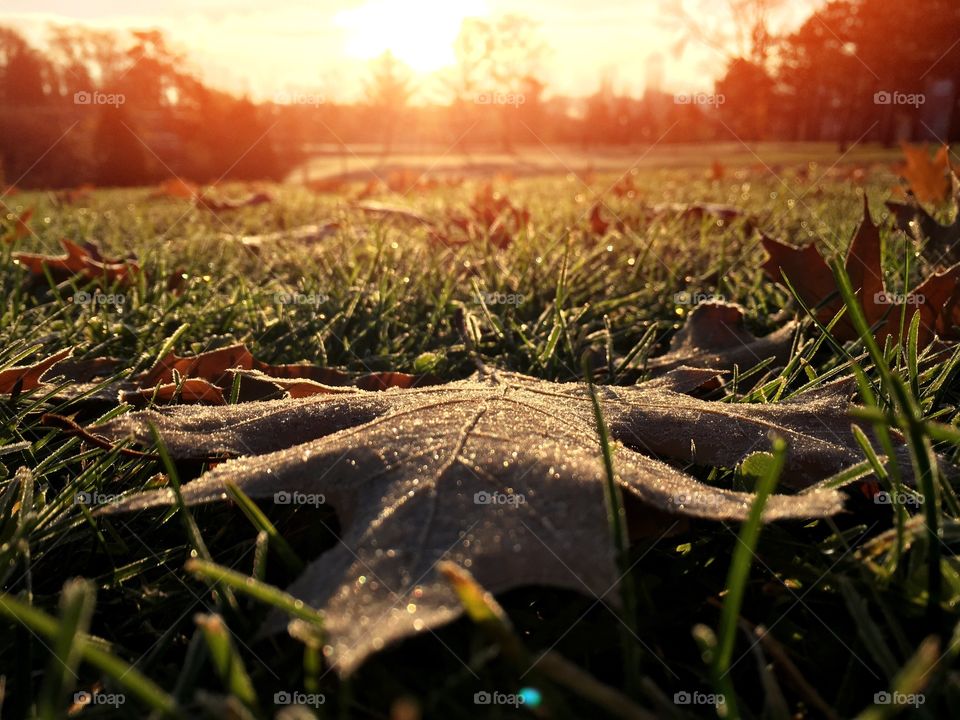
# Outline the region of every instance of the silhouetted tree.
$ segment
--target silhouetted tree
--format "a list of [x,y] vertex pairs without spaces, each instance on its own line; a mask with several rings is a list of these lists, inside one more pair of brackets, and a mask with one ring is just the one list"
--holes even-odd
[[142,142],[131,130],[131,119],[125,106],[114,107],[106,106],[100,108],[93,139],[96,170],[95,181],[100,186],[127,186],[144,184],[156,178],[158,173],[149,171],[147,152]]
[[413,86],[409,71],[395,58],[391,52],[387,51],[376,60],[372,69],[372,76],[365,90],[366,101],[381,132],[382,144],[382,153],[385,158],[390,155],[398,122],[413,92]]

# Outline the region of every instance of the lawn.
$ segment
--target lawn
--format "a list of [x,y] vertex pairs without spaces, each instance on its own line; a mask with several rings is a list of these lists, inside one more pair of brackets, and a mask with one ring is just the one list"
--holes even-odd
[[[256,502],[262,515],[236,501],[104,515],[92,508],[161,484],[190,482],[207,466],[95,444],[44,414],[70,417],[84,426],[129,410],[113,396],[77,397],[57,382],[0,396],[0,694],[4,717],[124,717],[170,714],[192,717],[453,718],[716,717],[718,712],[745,717],[948,717],[960,714],[958,521],[951,481],[958,467],[957,353],[950,347],[919,355],[907,345],[832,341],[785,287],[763,274],[765,252],[754,228],[797,245],[815,241],[826,255],[845,251],[861,219],[864,192],[881,227],[888,284],[899,289],[930,271],[911,239],[891,226],[884,205],[898,181],[888,164],[876,164],[853,176],[848,165],[801,165],[788,158],[775,167],[748,161],[711,178],[705,169],[639,169],[626,193],[620,174],[496,178],[493,188],[530,215],[504,235],[471,228],[472,237],[432,232],[428,224],[392,211],[371,212],[352,201],[362,182],[322,195],[297,185],[259,186],[272,201],[219,213],[143,189],[99,189],[71,204],[46,193],[22,192],[4,200],[12,214],[33,207],[32,235],[0,246],[0,283],[6,301],[0,326],[0,369],[27,364],[71,346],[75,357],[119,360],[102,385],[150,368],[172,349],[183,357],[243,342],[257,360],[272,364],[308,362],[358,376],[385,371],[431,376],[434,383],[468,378],[480,365],[560,382],[582,379],[589,363],[597,386],[643,383],[647,368],[702,298],[740,304],[750,332],[763,336],[795,317],[802,319],[791,358],[734,375],[701,396],[724,403],[766,403],[857,369],[876,396],[858,400],[872,411],[850,421],[904,435],[920,466],[937,452],[940,503],[905,506],[906,519],[875,497],[897,477],[838,477],[847,496],[845,512],[826,519],[764,523],[751,553],[756,524],[691,519],[666,534],[630,527],[631,542],[618,559],[630,570],[611,600],[553,587],[519,587],[496,596],[512,631],[486,599],[476,613],[376,652],[350,677],[341,677],[325,659],[321,618],[311,619],[315,632],[261,634],[268,613],[301,567],[337,545],[338,508]],[[135,256],[141,268],[129,283],[32,275],[10,255],[16,251],[59,252],[59,238],[95,241],[107,257]],[[378,195],[367,201],[402,207],[427,220],[467,214],[482,180]],[[776,479],[775,470],[691,464],[682,469],[711,486],[753,491]],[[745,214],[732,220],[646,213],[646,204],[728,203]],[[213,584],[202,563],[214,563],[263,583]],[[521,659],[550,649],[580,670],[553,663],[527,674]],[[588,220],[595,197],[603,197],[606,229],[601,232]],[[295,228],[329,222],[319,238],[295,240]],[[478,706],[477,692],[526,699]],[[251,188],[226,186],[217,192],[240,198]],[[283,705],[288,698],[304,700],[308,708]]]

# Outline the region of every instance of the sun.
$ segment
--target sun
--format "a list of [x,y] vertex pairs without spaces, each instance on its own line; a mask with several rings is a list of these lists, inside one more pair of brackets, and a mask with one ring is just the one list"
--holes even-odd
[[346,31],[344,50],[348,55],[363,59],[372,59],[388,51],[416,71],[423,73],[432,72],[455,63],[454,42],[465,18],[486,14],[485,1],[481,0],[369,0],[361,6],[340,12],[334,20]]

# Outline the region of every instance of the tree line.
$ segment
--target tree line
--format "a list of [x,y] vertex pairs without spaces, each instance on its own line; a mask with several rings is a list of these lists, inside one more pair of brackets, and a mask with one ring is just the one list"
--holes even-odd
[[455,46],[457,64],[441,76],[443,101],[413,104],[419,81],[388,52],[372,63],[361,102],[343,103],[316,93],[280,93],[269,101],[254,102],[211,87],[159,30],[116,32],[81,27],[51,26],[44,49],[36,48],[12,28],[0,27],[0,185],[14,183],[24,187],[65,187],[93,183],[104,186],[146,184],[174,175],[196,181],[282,179],[311,155],[367,144],[387,155],[399,148],[447,148],[449,152],[511,151],[524,146],[577,144],[589,149],[666,142],[778,140],[893,143],[900,139],[945,142],[960,140],[960,4],[953,0],[831,0],[812,13],[795,31],[779,35],[770,29],[770,17],[789,0],[724,0],[733,22],[705,27],[700,20],[712,16],[680,0],[664,0],[688,41],[709,44],[717,53],[719,76],[711,92],[676,94],[649,86],[640,98],[617,92],[613,81],[604,78],[589,97],[550,96],[540,66],[546,48],[533,21],[519,16],[466,20]]

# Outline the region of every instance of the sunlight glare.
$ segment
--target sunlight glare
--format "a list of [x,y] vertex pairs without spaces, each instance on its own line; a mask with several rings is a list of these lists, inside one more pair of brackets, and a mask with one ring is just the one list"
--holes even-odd
[[335,21],[347,31],[345,50],[351,56],[363,59],[372,59],[389,50],[397,58],[418,72],[431,72],[455,63],[453,46],[464,18],[486,15],[485,0],[466,0],[455,2],[448,0],[410,0],[404,3],[393,0],[369,0],[359,7],[339,13]]

